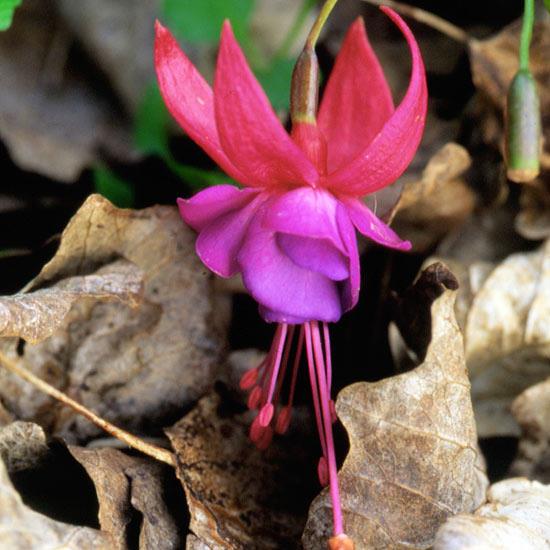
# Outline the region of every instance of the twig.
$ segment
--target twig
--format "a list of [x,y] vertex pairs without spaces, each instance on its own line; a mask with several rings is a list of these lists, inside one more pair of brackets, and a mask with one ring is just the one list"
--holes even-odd
[[73,409],[76,412],[86,418],[109,434],[123,442],[130,447],[135,449],[157,460],[165,463],[173,467],[177,466],[176,465],[174,454],[169,451],[148,443],[124,430],[113,425],[79,403],[75,401],[62,392],[36,376],[18,363],[0,352],[0,362],[6,369],[29,382],[41,391]]
[[419,22],[431,27],[456,41],[465,44],[470,44],[473,40],[466,31],[442,18],[427,11],[422,9],[392,0],[360,0],[366,3],[378,6],[386,6],[393,9],[397,12],[410,17]]

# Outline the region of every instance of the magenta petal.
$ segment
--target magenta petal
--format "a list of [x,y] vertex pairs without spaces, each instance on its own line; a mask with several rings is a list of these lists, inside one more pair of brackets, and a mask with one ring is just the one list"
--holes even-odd
[[324,239],[345,254],[345,249],[341,239],[336,220],[337,199],[330,193],[322,189],[314,189],[307,187],[301,187],[280,195],[277,199],[270,202],[265,215],[264,223],[266,227],[276,232],[317,239]]
[[180,48],[171,33],[157,21],[155,28],[155,43],[154,62],[160,89],[166,105],[168,109],[181,126],[194,141],[211,156],[214,161],[230,176],[243,183],[244,178],[227,157],[221,146],[215,121],[213,94],[211,88]]
[[231,185],[218,185],[207,188],[201,191],[189,199],[184,199],[178,198],[178,205],[181,216],[186,223],[198,232],[207,225],[211,223],[221,216],[233,210],[241,208],[253,200],[257,196],[258,191],[250,189],[240,189]]
[[360,262],[355,229],[344,205],[339,204],[337,210],[337,221],[342,239],[346,248],[349,265],[349,278],[344,281],[341,285],[341,300],[344,311],[348,311],[354,307],[358,300],[360,288]]
[[339,52],[324,93],[318,115],[318,124],[328,143],[328,172],[332,172],[349,162],[369,145],[392,115],[394,107],[390,90],[379,62],[368,41],[363,20],[359,17],[350,27]]
[[315,184],[318,179],[317,170],[288,134],[274,112],[267,97],[251,71],[245,58],[233,34],[230,24],[226,21],[223,28],[215,76],[214,95],[216,123],[224,151],[252,185],[268,187],[292,184]]
[[230,277],[239,272],[240,268],[237,257],[249,225],[255,213],[265,198],[260,194],[245,206],[228,212],[218,217],[211,223],[205,226],[200,232],[196,242],[196,250],[197,254],[204,264],[212,271],[222,277]]
[[382,10],[393,20],[403,33],[408,43],[412,58],[412,73],[408,89],[402,102],[371,143],[360,152],[352,161],[328,175],[328,187],[343,194],[360,196],[372,193],[394,182],[403,172],[411,161],[421,140],[425,122],[427,103],[427,90],[424,67],[420,51],[412,33],[403,20],[391,9],[383,7]]
[[265,308],[290,317],[331,322],[337,321],[341,315],[341,307],[337,284],[319,273],[299,267],[278,248],[275,232],[263,227],[264,208],[253,218],[237,258],[241,267],[244,284],[256,301]]
[[328,241],[324,239],[316,239],[280,233],[276,237],[278,246],[296,265],[320,273],[333,280],[337,281],[345,279],[349,276],[348,261],[346,257]]
[[358,199],[348,199],[343,201],[347,209],[350,219],[359,232],[370,239],[384,246],[404,251],[411,250],[411,242],[401,240],[397,234],[388,226],[379,219]]

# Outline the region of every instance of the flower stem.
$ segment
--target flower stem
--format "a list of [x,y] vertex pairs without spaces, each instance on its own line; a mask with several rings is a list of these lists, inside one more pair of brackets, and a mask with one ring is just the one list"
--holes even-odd
[[0,353],[0,362],[6,369],[27,381],[44,393],[58,400],[89,420],[114,437],[118,439],[130,447],[135,449],[157,460],[174,467],[176,464],[174,455],[169,451],[146,442],[141,439],[110,423],[97,415],[93,412],[38,377],[19,364],[19,362],[7,357],[4,353]]
[[529,70],[529,51],[533,30],[535,9],[534,6],[534,0],[525,0],[522,26],[520,42],[519,61],[520,69]]
[[322,29],[332,10],[335,6],[338,0],[326,0],[325,4],[323,5],[319,14],[308,36],[306,43],[306,48],[310,49],[314,49],[316,43],[318,39]]
[[273,57],[274,60],[283,59],[288,56],[293,45],[296,41],[310,11],[316,3],[316,0],[304,0],[295,18],[282,43],[276,52]]

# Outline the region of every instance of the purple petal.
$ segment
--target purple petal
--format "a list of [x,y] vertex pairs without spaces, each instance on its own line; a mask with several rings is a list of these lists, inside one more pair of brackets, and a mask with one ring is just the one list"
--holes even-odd
[[196,244],[197,254],[206,266],[215,273],[223,277],[229,277],[239,272],[240,268],[236,258],[251,220],[254,214],[265,199],[264,195],[257,195],[254,199],[245,206],[230,211],[222,215],[206,226],[200,232]]
[[307,187],[301,187],[283,194],[269,204],[264,221],[266,227],[277,232],[316,239],[325,239],[345,255],[345,249],[336,222],[336,210],[338,202],[332,194],[322,189],[315,189]]
[[250,224],[237,259],[241,267],[244,284],[250,293],[262,307],[288,317],[331,322],[338,320],[342,313],[337,284],[321,274],[300,267],[281,251],[277,244],[275,232],[264,227],[265,212],[270,208],[267,206],[258,212]]
[[261,305],[259,307],[259,313],[263,319],[267,322],[272,323],[283,323],[300,325],[308,321],[308,319],[300,317],[290,316],[278,311],[272,310]]
[[337,210],[337,221],[341,236],[346,248],[349,265],[349,278],[345,280],[341,286],[341,294],[342,304],[344,311],[348,311],[354,307],[358,301],[360,286],[360,262],[355,229],[346,210],[345,206],[339,204]]
[[345,279],[349,276],[348,259],[326,239],[316,239],[282,233],[277,233],[277,243],[283,252],[296,264],[301,267],[320,273],[333,280],[337,281]]
[[221,216],[233,210],[241,208],[253,200],[257,196],[258,191],[250,189],[240,189],[231,185],[217,185],[206,189],[198,193],[189,200],[178,198],[178,205],[181,216],[186,223],[198,232]]
[[404,251],[411,250],[411,243],[400,239],[398,235],[388,226],[379,219],[359,200],[355,199],[347,199],[342,201],[345,205],[350,218],[357,230],[370,239],[384,246]]

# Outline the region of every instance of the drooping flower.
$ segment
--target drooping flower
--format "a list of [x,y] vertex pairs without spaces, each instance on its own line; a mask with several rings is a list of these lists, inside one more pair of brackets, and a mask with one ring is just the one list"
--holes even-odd
[[[249,391],[248,406],[259,411],[249,434],[259,448],[266,448],[274,432],[284,433],[289,425],[298,367],[304,347],[310,376],[314,409],[323,452],[317,469],[322,483],[330,485],[334,522],[334,548],[345,540],[331,427],[336,417],[330,394],[332,373],[328,324],[337,320],[357,303],[360,280],[356,230],[381,245],[407,251],[411,243],[402,240],[364,204],[361,198],[393,183],[404,171],[415,154],[424,129],[427,95],[424,67],[418,45],[405,22],[392,9],[382,8],[403,32],[413,60],[409,88],[397,109],[380,65],[368,41],[363,22],[360,18],[349,29],[331,74],[319,109],[294,105],[292,133],[286,132],[249,67],[228,22],[223,25],[213,91],[179,47],[168,30],[156,23],[155,62],[160,88],[167,107],[185,131],[225,172],[244,187],[221,185],[205,189],[190,199],[178,201],[182,219],[198,233],[196,250],[203,263],[219,276],[230,277],[240,272],[247,289],[258,303],[264,320],[278,323],[272,347],[263,363],[243,376],[240,387]],[[281,406],[286,371],[290,380],[285,406]]]

